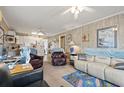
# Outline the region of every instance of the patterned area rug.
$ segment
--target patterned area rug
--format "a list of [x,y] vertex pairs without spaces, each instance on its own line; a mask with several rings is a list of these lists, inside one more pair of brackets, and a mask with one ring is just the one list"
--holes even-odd
[[119,87],[115,85],[103,80],[97,78],[92,76],[80,71],[77,71],[68,75],[66,75],[63,77],[64,79],[75,87]]

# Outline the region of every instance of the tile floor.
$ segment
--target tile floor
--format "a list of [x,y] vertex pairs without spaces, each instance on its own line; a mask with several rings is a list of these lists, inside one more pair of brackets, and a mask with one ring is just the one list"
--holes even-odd
[[67,87],[72,87],[72,85],[70,84],[62,78],[64,75],[69,74],[76,71],[72,66],[68,64],[64,66],[54,66],[49,62],[44,62],[44,80],[47,82],[50,87],[62,87],[60,86]]

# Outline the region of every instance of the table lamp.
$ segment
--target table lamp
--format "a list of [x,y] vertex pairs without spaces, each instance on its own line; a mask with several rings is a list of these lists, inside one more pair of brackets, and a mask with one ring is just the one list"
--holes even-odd
[[80,52],[80,48],[72,41],[69,43],[70,47],[70,54],[78,54]]

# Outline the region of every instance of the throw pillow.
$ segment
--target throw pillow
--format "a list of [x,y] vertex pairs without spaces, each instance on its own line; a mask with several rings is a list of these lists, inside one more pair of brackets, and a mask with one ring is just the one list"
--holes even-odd
[[87,57],[86,54],[78,54],[78,60],[87,61]]
[[87,61],[92,62],[96,61],[95,60],[95,56],[87,55],[86,54],[87,58]]
[[114,68],[117,69],[124,70],[124,63],[118,63],[114,65]]
[[115,66],[115,64],[120,63],[124,63],[124,59],[112,58],[111,65],[111,66]]

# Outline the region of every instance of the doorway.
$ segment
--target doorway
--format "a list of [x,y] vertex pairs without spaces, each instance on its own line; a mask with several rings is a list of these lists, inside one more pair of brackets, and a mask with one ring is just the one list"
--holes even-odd
[[65,35],[61,36],[60,37],[60,47],[64,49],[65,51]]

